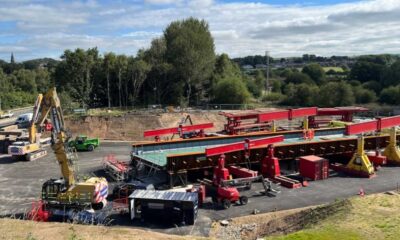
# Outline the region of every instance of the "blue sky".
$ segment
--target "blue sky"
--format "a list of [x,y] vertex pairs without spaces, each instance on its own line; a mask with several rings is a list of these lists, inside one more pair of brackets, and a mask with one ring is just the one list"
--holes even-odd
[[355,55],[379,53],[400,53],[400,0],[365,0],[361,1],[331,0],[309,0],[305,1],[285,0],[168,0],[80,0],[68,1],[36,0],[0,0],[0,59],[9,60],[12,51],[17,61],[43,57],[59,58],[65,49],[98,47],[101,53],[112,51],[121,54],[134,55],[139,49],[148,47],[152,39],[161,36],[163,30],[171,21],[183,19],[191,16],[207,20],[215,42],[216,53],[227,53],[233,57],[262,54],[267,50],[275,57],[299,56],[305,53],[327,56],[336,55]]

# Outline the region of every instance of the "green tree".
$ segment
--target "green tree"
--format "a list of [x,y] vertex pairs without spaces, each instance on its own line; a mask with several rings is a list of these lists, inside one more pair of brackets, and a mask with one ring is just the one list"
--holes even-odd
[[390,66],[386,71],[383,82],[383,85],[386,86],[396,85],[400,84],[400,60],[398,60]]
[[75,99],[79,101],[83,107],[91,103],[91,97],[93,86],[94,79],[92,78],[92,74],[95,68],[99,63],[99,56],[97,48],[94,48],[86,50],[80,49],[79,48],[74,51],[66,50],[62,56],[61,55],[62,62],[57,66],[55,75],[56,81],[56,86],[59,86],[61,90],[59,91],[65,90]]
[[216,85],[214,91],[215,99],[213,100],[217,103],[226,104],[244,104],[248,102],[250,97],[250,94],[241,78],[237,77],[233,77],[231,78],[224,78],[219,80]]
[[132,89],[130,98],[133,104],[136,101],[139,94],[141,88],[151,68],[151,66],[143,60],[139,59],[130,59],[128,67],[128,72],[132,86]]
[[400,104],[400,86],[391,86],[387,88],[386,88],[381,91],[379,99],[381,103],[391,104],[392,105],[396,105]]
[[51,77],[49,71],[46,69],[39,68],[35,70],[35,80],[37,87],[37,91],[40,93],[45,93],[53,84],[51,81]]
[[366,60],[362,59],[358,60],[352,68],[350,74],[351,79],[354,79],[359,81],[363,83],[371,80],[374,81],[382,82],[386,67],[384,64],[380,63],[370,62]]
[[321,85],[325,83],[326,79],[325,71],[324,70],[319,64],[313,63],[308,65],[307,65],[302,69],[302,73],[307,74],[317,85]]
[[118,91],[119,107],[122,107],[123,103],[122,98],[123,100],[122,91],[122,86],[126,84],[125,83],[126,79],[123,80],[123,74],[127,71],[128,59],[126,55],[118,55],[116,59],[116,61],[115,65],[118,81]]
[[319,94],[319,102],[318,100],[319,105],[324,107],[345,106],[354,104],[355,100],[352,89],[350,85],[342,81],[338,82],[330,82],[322,86],[321,86]]
[[[164,31],[164,36],[166,43],[166,53],[165,55],[168,63],[172,64],[175,74],[176,80],[179,81],[183,79],[187,89],[186,92],[186,104],[190,103],[192,91],[192,87],[196,88],[198,95],[204,94],[202,87],[211,77],[213,70],[215,59],[214,42],[210,32],[208,24],[203,20],[198,20],[193,18],[189,18],[185,20],[172,22]],[[197,98],[198,101],[199,96]]]
[[314,84],[313,80],[306,74],[298,72],[292,72],[286,79],[286,83],[301,84],[301,83],[310,84]]
[[379,94],[382,89],[382,85],[379,82],[375,81],[369,81],[362,84],[362,86],[363,88],[368,89],[373,91],[377,94]]
[[257,70],[255,76],[255,84],[256,86],[259,90],[260,91],[266,87],[264,87],[266,83],[266,78],[263,71],[259,70]]
[[110,91],[111,87],[111,83],[110,83],[112,71],[114,70],[116,62],[116,56],[114,53],[110,52],[104,55],[103,65],[103,69],[105,72],[106,76],[107,94],[107,105],[109,109],[111,106],[111,95]]
[[371,90],[363,88],[364,87],[358,86],[357,87],[353,87],[353,91],[355,98],[355,102],[357,103],[364,104],[373,102],[377,100],[377,97],[375,92]]
[[277,79],[273,79],[275,80],[271,80],[272,90],[272,92],[281,93],[282,85],[282,81],[281,81]]
[[13,75],[15,75],[16,79],[16,87],[20,90],[24,91],[25,92],[30,92],[35,94],[37,93],[36,74],[34,71],[23,69],[21,69],[14,72]]
[[314,85],[304,84],[306,83],[298,84],[293,84],[291,83],[286,86],[285,91],[287,97],[283,103],[287,105],[294,106],[313,106],[315,105],[317,96],[318,96],[319,90],[318,86]]

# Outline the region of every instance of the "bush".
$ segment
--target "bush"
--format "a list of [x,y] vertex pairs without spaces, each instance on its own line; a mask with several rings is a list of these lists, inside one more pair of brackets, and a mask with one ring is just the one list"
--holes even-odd
[[298,72],[292,72],[286,79],[286,83],[301,84],[303,83],[308,84],[314,84],[314,81],[306,74]]
[[219,80],[214,89],[214,95],[215,97],[214,102],[222,104],[244,104],[248,102],[250,98],[250,94],[247,89],[245,83],[239,78],[231,77],[233,78],[224,78],[220,80]]
[[2,109],[11,109],[15,108],[31,106],[35,104],[34,103],[37,97],[37,94],[35,94],[24,92],[5,92],[0,94]]
[[377,94],[379,94],[379,93],[382,89],[382,87],[380,83],[376,81],[368,81],[361,85],[365,88],[373,91]]
[[316,105],[316,101],[318,97],[319,90],[318,86],[314,85],[304,84],[288,84],[285,89],[285,93],[287,97],[282,103],[286,105],[297,106],[312,106]]
[[322,85],[325,81],[325,71],[319,64],[313,63],[306,66],[302,69],[302,73],[304,73],[308,75],[317,85]]
[[348,84],[342,81],[340,82],[331,82],[326,84],[321,87],[319,95],[319,100],[318,102],[320,106],[326,107],[345,106],[354,104],[355,100],[355,98],[352,90],[351,85]]
[[374,91],[360,87],[353,87],[353,91],[355,98],[356,103],[364,104],[373,102],[377,100],[377,97]]
[[396,104],[400,104],[400,87],[399,85],[395,87],[393,86],[389,87],[382,90],[380,96],[379,101],[382,103],[391,104],[395,105]]
[[274,102],[278,102],[282,101],[285,97],[286,96],[282,94],[277,92],[270,92],[272,93],[268,93],[268,94],[263,96],[262,101],[265,102],[269,101]]
[[246,84],[247,88],[252,95],[256,98],[259,98],[262,94],[262,90],[263,88],[259,86],[257,82],[253,79],[249,78],[246,79]]

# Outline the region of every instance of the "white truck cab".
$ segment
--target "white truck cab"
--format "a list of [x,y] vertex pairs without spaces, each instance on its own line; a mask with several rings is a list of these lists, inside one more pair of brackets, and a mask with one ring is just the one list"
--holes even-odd
[[28,123],[32,120],[33,116],[33,113],[26,113],[28,114],[23,114],[18,117],[15,123],[15,124],[19,125],[20,124],[24,124]]

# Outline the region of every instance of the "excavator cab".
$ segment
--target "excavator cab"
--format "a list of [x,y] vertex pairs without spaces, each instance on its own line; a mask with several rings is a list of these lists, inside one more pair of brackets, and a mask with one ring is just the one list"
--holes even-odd
[[66,190],[65,182],[64,179],[51,179],[47,181],[42,185],[42,200],[51,201],[57,201],[57,198],[61,192],[65,192]]

